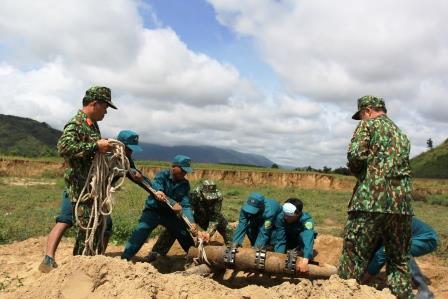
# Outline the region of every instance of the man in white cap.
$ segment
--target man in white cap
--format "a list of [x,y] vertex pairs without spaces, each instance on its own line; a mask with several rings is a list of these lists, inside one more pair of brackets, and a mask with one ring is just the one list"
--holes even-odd
[[274,230],[271,238],[275,252],[284,253],[288,250],[295,250],[299,253],[303,253],[303,258],[299,265],[300,272],[308,272],[309,270],[308,262],[313,258],[313,252],[314,240],[317,234],[314,230],[314,222],[310,214],[303,212],[302,213],[303,205],[302,201],[296,198],[290,198],[282,205],[282,212],[277,215],[274,224]]

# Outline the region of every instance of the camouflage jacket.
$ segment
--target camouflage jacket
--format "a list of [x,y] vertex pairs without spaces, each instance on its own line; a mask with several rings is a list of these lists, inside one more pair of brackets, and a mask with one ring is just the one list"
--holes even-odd
[[410,164],[409,159],[410,147],[410,143],[406,135],[385,115],[383,115],[370,119],[361,121],[355,131],[348,149],[348,166],[351,172],[356,176],[358,180],[348,207],[348,211],[361,211],[385,213],[412,215],[413,213],[411,202],[412,198],[412,183],[410,175]]
[[59,153],[64,159],[67,166],[64,177],[66,190],[71,200],[74,201],[78,198],[87,178],[93,159],[97,150],[97,146],[96,142],[101,138],[100,130],[96,122],[92,122],[83,111],[80,110],[65,126],[62,134],[58,141],[57,147]]
[[204,223],[208,223],[207,231],[210,235],[214,234],[218,225],[224,217],[221,213],[222,203],[223,199],[222,197],[212,200],[207,200],[201,195],[201,191],[200,187],[196,187],[190,194],[190,201],[192,209],[194,213],[194,217],[197,223],[201,224]]

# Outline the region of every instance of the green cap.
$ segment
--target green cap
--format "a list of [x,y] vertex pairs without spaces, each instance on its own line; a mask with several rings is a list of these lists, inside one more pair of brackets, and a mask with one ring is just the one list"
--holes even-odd
[[139,141],[139,137],[137,133],[133,131],[129,130],[123,130],[121,131],[120,131],[117,137],[117,140],[121,142],[127,147],[134,152],[142,152],[142,148],[138,145]]
[[379,108],[383,108],[386,109],[385,103],[383,98],[369,95],[367,95],[362,97],[357,100],[358,104],[358,110],[352,117],[352,119],[356,120],[360,120],[360,111],[369,107]]
[[242,210],[246,212],[252,214],[256,214],[264,207],[265,203],[265,197],[261,194],[256,192],[252,192],[249,197],[246,203],[243,205]]
[[114,108],[112,109],[117,109],[117,107],[112,103],[111,98],[111,91],[108,87],[94,86],[92,87],[91,87],[87,90],[84,98],[87,98],[91,100],[102,101],[107,103],[109,107]]
[[173,160],[172,165],[178,166],[183,170],[188,173],[191,173],[193,170],[191,166],[191,160],[189,157],[182,155],[176,155]]

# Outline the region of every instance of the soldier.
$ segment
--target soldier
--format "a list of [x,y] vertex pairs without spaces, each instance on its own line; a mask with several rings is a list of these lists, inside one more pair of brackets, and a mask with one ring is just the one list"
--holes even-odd
[[314,230],[314,222],[311,216],[307,212],[302,212],[303,206],[302,201],[296,198],[289,198],[282,207],[282,212],[278,214],[275,220],[271,243],[274,245],[274,252],[284,253],[288,250],[295,250],[304,254],[299,265],[300,272],[309,272],[308,262],[313,259],[313,252],[314,240],[317,234]]
[[[193,246],[194,242],[188,230],[186,225],[175,213],[183,213],[192,224],[193,230],[197,230],[190,207],[190,201],[188,196],[190,189],[190,185],[187,179],[185,179],[186,174],[192,172],[191,163],[191,158],[181,155],[176,155],[173,160],[171,169],[166,169],[157,173],[152,183],[153,188],[157,191],[155,195],[149,195],[146,201],[137,227],[129,238],[122,255],[123,259],[130,260],[140,249],[150,234],[159,224],[165,227],[179,242],[184,250],[188,252],[189,247]],[[167,199],[173,206],[172,210],[166,203]]]
[[[43,261],[39,267],[39,271],[46,273],[57,267],[54,257],[58,246],[63,235],[67,229],[73,226],[73,215],[72,204],[68,197],[63,196],[61,206],[61,212],[56,218],[56,224],[48,236],[46,256],[45,256]],[[130,163],[130,170],[127,174],[127,177],[135,183],[140,185],[143,180],[150,181],[145,177],[136,169],[132,156],[132,152],[141,152],[142,150],[140,146],[138,146],[138,134],[129,130],[124,130],[118,133],[117,139],[125,145],[125,151]],[[106,248],[111,234],[112,234],[112,221],[109,216],[107,219],[107,226],[104,237],[104,248]]]
[[384,239],[385,252],[388,257],[387,263],[388,285],[394,295],[401,298],[407,298],[412,296],[411,280],[409,269],[409,251],[411,235],[411,221],[413,210],[411,205],[412,195],[412,186],[409,161],[410,143],[405,134],[388,118],[385,104],[383,99],[375,96],[364,96],[358,100],[358,110],[352,118],[360,121],[355,131],[348,149],[348,167],[358,180],[354,189],[352,197],[348,205],[348,217],[345,229],[343,249],[338,272],[340,277],[346,279],[353,278],[361,282],[371,256],[379,240]]
[[[109,143],[106,139],[102,139],[97,122],[101,121],[107,112],[108,107],[117,109],[111,100],[111,92],[109,88],[105,87],[93,86],[87,90],[83,100],[83,107],[65,126],[61,137],[59,138],[57,147],[60,155],[64,158],[65,163],[68,167],[64,175],[65,187],[62,197],[61,213],[56,220],[56,224],[49,235],[47,243],[47,252],[42,263],[39,267],[41,271],[46,272],[57,266],[54,259],[55,252],[62,236],[66,229],[73,225],[72,212],[72,203],[76,201],[85,183],[93,158],[97,152],[104,153],[111,149]],[[78,230],[77,240],[75,245],[74,254],[80,254],[84,246],[81,243],[85,240],[80,238],[81,232]],[[87,215],[91,208],[86,204],[83,204]]]
[[271,232],[275,218],[282,209],[279,203],[275,200],[266,198],[260,193],[252,192],[247,201],[242,207],[240,212],[239,223],[233,236],[233,242],[234,246],[241,246],[245,235],[247,234],[251,244],[254,248],[265,248],[269,243]]
[[[412,232],[410,252],[411,258],[409,266],[411,271],[412,278],[418,288],[418,292],[416,298],[425,299],[435,298],[433,294],[429,289],[421,271],[413,257],[423,256],[436,250],[437,246],[438,238],[437,234],[433,228],[416,217],[412,217]],[[387,258],[382,239],[377,246],[377,249],[370,261],[364,276],[364,281],[368,282],[376,275],[380,272],[381,268],[385,265]]]
[[[206,237],[211,238],[217,230],[223,238],[226,244],[230,242],[231,236],[230,237],[231,230],[228,226],[228,222],[221,212],[223,198],[221,193],[217,188],[215,183],[210,180],[204,180],[201,184],[194,189],[190,194],[190,201],[194,216],[194,220],[202,229],[206,230]],[[164,230],[153,247],[152,251],[148,254],[147,259],[148,262],[154,261],[159,255],[166,256],[176,239],[166,230]],[[208,240],[203,241],[208,242]]]

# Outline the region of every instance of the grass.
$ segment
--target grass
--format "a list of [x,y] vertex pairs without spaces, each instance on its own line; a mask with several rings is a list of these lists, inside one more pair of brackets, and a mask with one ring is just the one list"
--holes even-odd
[[[13,186],[8,184],[6,179],[0,178],[0,245],[33,237],[47,235],[53,226],[55,217],[58,215],[63,187],[63,178],[53,178],[50,174],[47,178],[41,179],[54,185]],[[224,196],[223,213],[230,221],[237,221],[240,208],[251,192],[256,191],[261,193],[270,198],[283,202],[290,197],[296,197],[302,199],[304,203],[304,210],[312,215],[316,224],[316,229],[319,233],[342,236],[344,226],[347,214],[346,209],[351,192],[345,192],[276,187],[272,186],[263,186],[255,188],[242,185],[232,185],[222,182],[217,183]],[[125,242],[137,224],[147,195],[144,190],[127,180],[121,188],[115,195],[116,202],[112,216],[114,224],[112,240],[117,245]],[[436,254],[448,263],[448,254],[446,249],[448,245],[448,233],[446,229],[448,225],[448,200],[445,195],[428,196],[428,202],[414,202],[414,209],[417,216],[436,229],[442,241]],[[69,230],[68,236],[73,236],[73,230]],[[160,230],[154,230],[153,236],[158,234]],[[197,182],[191,182],[192,188]]]

